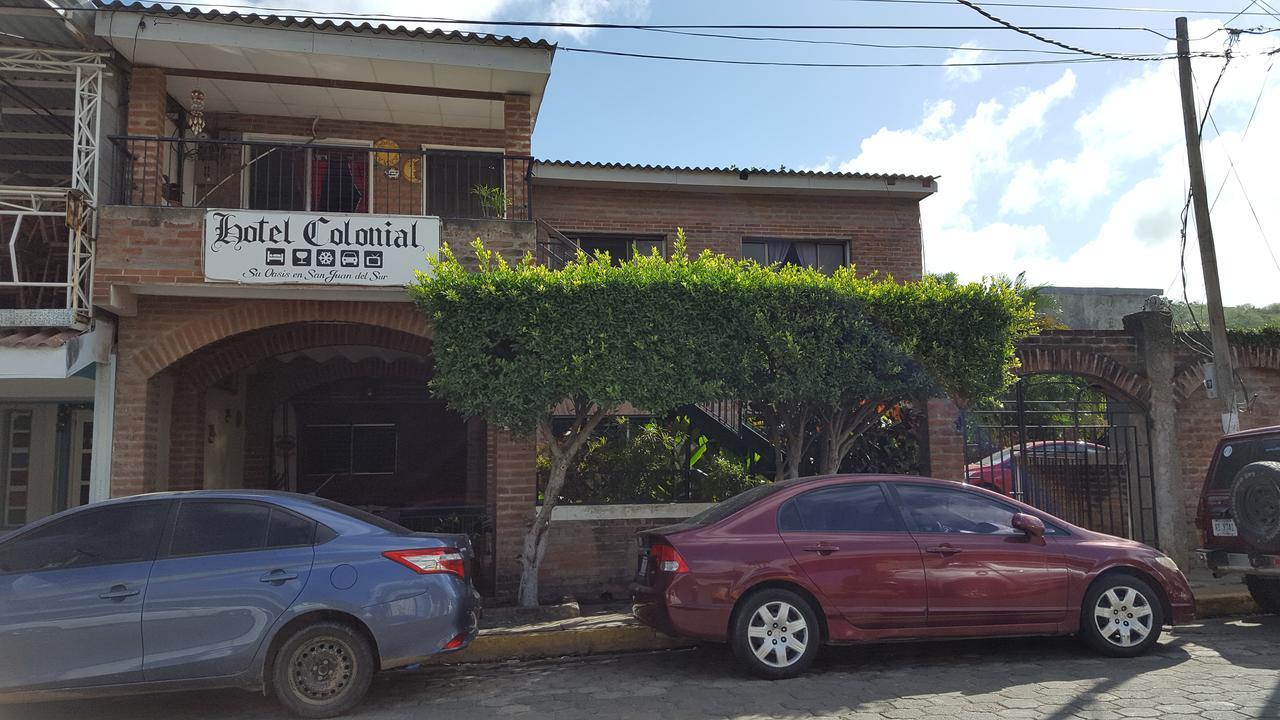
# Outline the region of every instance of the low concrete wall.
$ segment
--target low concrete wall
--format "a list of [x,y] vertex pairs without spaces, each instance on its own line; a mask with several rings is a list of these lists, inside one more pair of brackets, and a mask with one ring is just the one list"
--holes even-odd
[[674,523],[704,510],[710,504],[694,503],[652,505],[560,506],[553,513],[550,542],[540,573],[540,591],[543,596],[570,595],[588,601],[610,596],[615,599],[626,598],[636,569],[637,548],[636,535],[640,531]]

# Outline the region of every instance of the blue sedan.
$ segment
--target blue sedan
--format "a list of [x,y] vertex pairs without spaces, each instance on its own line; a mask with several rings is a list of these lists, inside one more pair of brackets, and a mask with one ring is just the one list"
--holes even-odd
[[371,514],[312,496],[249,490],[160,493],[91,504],[38,521],[0,540],[0,696],[14,702],[57,696],[236,686],[274,694],[281,703],[303,717],[332,717],[353,708],[367,692],[374,672],[414,664],[432,655],[464,648],[476,634],[480,600],[471,583],[472,547],[465,536],[416,533]]

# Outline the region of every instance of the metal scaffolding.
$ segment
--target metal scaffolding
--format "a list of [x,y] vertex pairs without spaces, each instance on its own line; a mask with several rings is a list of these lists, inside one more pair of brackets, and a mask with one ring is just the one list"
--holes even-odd
[[[0,281],[0,287],[35,288],[60,288],[66,292],[65,309],[1,310],[3,325],[53,325],[86,328],[92,312],[92,285],[99,177],[104,54],[85,51],[0,47],[0,73],[34,73],[72,76],[74,80],[74,104],[69,187],[47,187],[20,185],[0,185],[0,216],[12,223],[7,240],[11,278]],[[43,278],[36,280],[23,272],[18,245],[25,232],[34,233],[40,224],[58,217],[63,217],[68,234],[65,280],[55,281]]]

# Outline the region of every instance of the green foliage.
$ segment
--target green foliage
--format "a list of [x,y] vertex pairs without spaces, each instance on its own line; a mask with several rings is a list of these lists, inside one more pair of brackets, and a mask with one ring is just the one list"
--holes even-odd
[[[1260,307],[1247,304],[1223,308],[1229,330],[1250,331],[1263,330],[1271,327],[1280,333],[1280,302]],[[1193,330],[1197,328],[1192,318],[1192,312],[1203,328],[1208,327],[1206,306],[1201,303],[1191,303],[1190,311],[1186,304],[1174,302],[1172,307],[1174,328],[1182,330]]]
[[500,218],[504,217],[509,205],[509,201],[504,189],[500,186],[476,185],[471,189],[471,194],[477,197],[488,217]]
[[[609,504],[620,503],[717,502],[768,480],[750,470],[750,459],[740,457],[710,441],[691,426],[688,418],[680,417],[664,421],[618,417],[602,426],[588,443],[584,452],[568,475],[559,498],[562,503]],[[545,488],[550,460],[543,453],[539,458],[539,488]]]
[[685,404],[731,396],[743,357],[738,319],[746,280],[736,261],[707,253],[691,259],[680,249],[668,260],[655,253],[612,265],[607,256],[580,256],[558,271],[533,264],[532,259],[511,265],[477,241],[473,245],[478,261],[476,271],[468,270],[447,246],[442,248],[432,276],[421,273],[408,291],[433,320],[436,369],[432,389],[460,413],[483,416],[517,433],[531,433],[561,401],[572,400],[580,407],[615,408],[627,403],[662,416]]

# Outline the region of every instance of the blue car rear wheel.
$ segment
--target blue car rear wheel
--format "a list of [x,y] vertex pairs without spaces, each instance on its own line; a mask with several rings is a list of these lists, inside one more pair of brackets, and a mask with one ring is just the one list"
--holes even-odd
[[375,669],[373,653],[366,638],[345,625],[333,622],[319,622],[299,629],[283,643],[276,655],[272,675],[276,698],[296,715],[309,718],[327,718],[343,714],[358,704],[367,692]]

